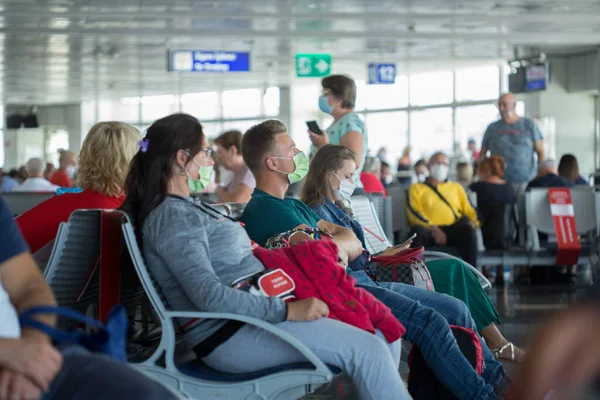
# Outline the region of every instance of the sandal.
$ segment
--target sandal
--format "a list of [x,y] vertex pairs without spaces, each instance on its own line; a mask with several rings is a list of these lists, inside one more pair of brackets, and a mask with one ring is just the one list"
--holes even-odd
[[[515,347],[512,342],[508,342],[503,346],[499,349],[490,349],[497,360],[503,362],[516,363],[520,363],[524,352],[520,349]],[[502,357],[502,353],[510,347],[510,357]],[[519,350],[518,351],[518,355],[515,354],[515,349]]]

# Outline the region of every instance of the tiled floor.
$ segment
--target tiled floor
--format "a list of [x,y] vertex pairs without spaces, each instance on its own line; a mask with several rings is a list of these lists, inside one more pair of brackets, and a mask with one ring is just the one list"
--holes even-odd
[[[585,290],[588,276],[580,273],[577,285],[558,285],[554,284],[536,285],[516,285],[510,284],[503,288],[493,288],[488,294],[496,306],[502,318],[501,330],[507,339],[519,346],[526,349],[529,341],[543,322],[554,312],[569,305]],[[327,387],[322,387],[313,395],[305,397],[305,400],[343,400],[357,399],[356,393],[351,382],[346,375],[336,380]],[[600,399],[600,392],[586,391],[574,398],[583,400]],[[515,372],[514,366],[506,364],[507,370],[511,373]]]

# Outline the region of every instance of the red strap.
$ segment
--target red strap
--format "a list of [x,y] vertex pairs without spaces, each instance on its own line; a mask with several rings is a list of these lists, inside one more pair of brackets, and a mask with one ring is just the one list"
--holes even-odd
[[363,225],[359,223],[362,228],[362,229],[366,231],[372,235],[381,242],[384,243],[386,243],[386,240],[382,238]]
[[120,298],[121,280],[121,272],[120,268],[122,244],[121,219],[121,215],[115,212],[102,210],[101,213],[101,251],[100,272],[99,317],[100,321],[105,321],[110,311],[115,305],[119,304]]
[[84,284],[84,285],[79,292],[76,297],[76,302],[79,302],[90,284],[95,272],[99,266],[100,256],[99,254],[95,259],[93,268],[91,268]]

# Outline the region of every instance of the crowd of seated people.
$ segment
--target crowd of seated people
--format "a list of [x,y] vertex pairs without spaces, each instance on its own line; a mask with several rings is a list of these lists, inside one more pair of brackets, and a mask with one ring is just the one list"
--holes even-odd
[[[319,217],[326,221],[351,229],[361,242],[362,246],[366,248],[363,228],[353,215],[348,202],[354,191],[352,177],[355,171],[354,153],[344,146],[329,145],[322,148],[313,158],[302,193],[302,201],[311,207]],[[479,331],[499,359],[510,361],[518,361],[521,356],[520,351],[503,337],[496,325],[500,320],[498,313],[472,272],[461,261],[450,260],[441,262],[432,261],[427,264],[437,292],[447,294],[460,299],[466,304],[470,311]],[[371,255],[365,249],[361,255],[349,263],[349,268],[354,272],[350,273],[360,282],[366,279],[365,271],[372,270]],[[391,247],[378,255],[393,254],[404,249],[401,247]],[[388,284],[379,283],[384,287]]]
[[537,176],[527,184],[527,189],[536,188],[568,187],[572,187],[576,184],[567,178],[558,175],[558,163],[553,160],[544,160],[538,164],[537,171]]
[[[157,121],[148,128],[143,149],[134,157],[127,180],[124,209],[132,214],[148,267],[170,306],[176,309],[235,313],[263,319],[292,334],[317,354],[323,361],[347,372],[355,384],[360,397],[367,399],[410,398],[398,373],[400,349],[399,342],[387,343],[379,331],[374,335],[339,321],[327,318],[329,311],[326,303],[314,297],[285,303],[281,298],[257,296],[234,288],[230,284],[264,272],[266,267],[253,255],[248,236],[239,224],[222,218],[198,201],[191,198],[190,193],[200,190],[208,184],[213,162],[201,124],[192,116],[175,114]],[[212,368],[231,373],[243,373],[303,360],[301,355],[264,330],[237,322],[200,320],[182,324],[185,340],[199,358]],[[300,176],[298,169],[290,168],[291,158],[283,153],[269,157],[269,165],[283,175],[287,169]],[[252,171],[257,166],[244,157],[245,162]],[[308,159],[304,155],[303,168],[308,168]],[[261,349],[261,356],[247,349]],[[259,175],[256,180],[258,188],[263,184]],[[270,214],[267,220],[274,220]]]
[[76,156],[74,152],[61,149],[59,152],[59,169],[56,169],[52,163],[44,163],[42,159],[35,157],[28,160],[25,166],[18,169],[14,169],[5,175],[0,167],[0,193],[6,193],[14,191],[19,192],[54,192],[58,187],[67,188],[72,187],[77,168]]
[[[358,175],[367,192],[375,190],[367,185],[371,162],[381,191],[395,180],[388,163],[364,159],[366,131],[353,112],[355,96],[347,92],[354,83],[341,78],[324,82],[320,106],[337,118],[326,136],[310,135],[317,148],[311,161],[296,146],[283,123],[273,119],[254,126],[244,134],[231,130],[220,135],[211,149],[198,119],[185,114],[174,114],[152,123],[143,139],[137,129],[121,122],[99,122],[86,135],[78,160],[72,152],[61,153],[59,170],[44,172],[43,160],[33,159],[26,164],[28,177],[21,186],[52,185],[46,178],[63,186],[77,185],[83,191],[53,197],[15,219],[32,253],[54,240],[58,227],[75,209],[122,209],[131,215],[147,266],[170,306],[175,309],[235,313],[260,318],[290,332],[326,362],[346,372],[354,382],[362,399],[410,398],[398,373],[400,346],[378,328],[373,335],[351,324],[328,318],[330,310],[325,299],[309,298],[287,302],[279,298],[257,296],[231,286],[235,282],[262,275],[268,267],[253,251],[252,241],[265,247],[274,236],[298,229],[316,229],[331,237],[338,251],[335,262],[357,281],[355,288],[370,294],[382,304],[405,330],[403,337],[418,347],[438,380],[459,398],[501,399],[513,383],[500,361],[520,362],[524,353],[504,337],[498,328],[499,315],[472,272],[463,262],[428,263],[437,293],[394,282],[374,282],[368,273],[374,266],[366,247],[363,229],[346,202],[356,192]],[[479,181],[468,187],[478,195],[479,217],[464,188],[472,175],[472,167],[465,162],[455,183],[448,180],[449,162],[447,155],[437,152],[428,161],[420,160],[413,166],[417,181],[408,188],[408,215],[412,230],[417,234],[413,246],[458,247],[462,259],[477,267],[477,245],[475,232],[496,204],[514,204],[515,196],[511,185],[504,181],[505,161],[496,155],[482,160],[478,166]],[[229,373],[244,373],[299,361],[304,359],[265,331],[238,322],[180,320],[186,342],[198,358],[211,367]],[[205,191],[212,180],[215,150],[221,166],[232,173],[231,181],[215,190],[220,202],[248,202],[242,217],[244,227],[219,215],[190,194]],[[581,183],[576,158],[565,154],[558,169],[555,162],[544,160],[529,187],[570,186]],[[41,386],[33,371],[14,371],[18,399],[29,390],[47,391],[55,375],[67,374],[69,351],[58,352],[49,346],[46,338],[44,354],[65,364],[53,367]],[[459,349],[449,325],[460,325],[481,334],[485,369],[479,376]],[[131,389],[146,381],[124,365],[113,372],[130,376]],[[290,184],[303,182],[301,201],[284,197]],[[163,397],[143,397],[168,399],[172,395],[148,382],[145,388]],[[90,354],[74,352],[100,368],[109,368]],[[5,280],[6,269],[0,256],[0,269],[8,296],[12,294]],[[407,247],[390,247],[379,255],[394,255]],[[24,253],[27,265],[31,256],[19,242],[12,247]],[[53,297],[43,290],[40,300],[53,305]],[[239,350],[260,347],[263,357]],[[0,376],[13,365],[0,363]],[[11,183],[2,179],[0,189]],[[311,240],[300,236],[301,244]],[[16,230],[9,235],[20,237]]]
[[[358,286],[372,294],[390,308],[395,317],[406,327],[405,338],[422,349],[429,366],[448,389],[460,398],[497,398],[505,392],[510,384],[510,379],[503,367],[495,358],[487,346],[483,344],[486,369],[482,376],[478,375],[461,353],[450,330],[449,323],[455,324],[477,330],[476,325],[464,303],[449,296],[397,283],[375,284],[364,271],[355,271],[350,274],[358,279]],[[255,176],[257,185],[241,219],[251,239],[259,245],[265,245],[272,236],[297,228],[310,227],[327,233],[338,246],[340,258],[344,266],[363,255],[363,245],[352,230],[323,219],[304,203],[284,196],[290,183],[304,178],[309,169],[307,157],[297,149],[284,124],[271,119],[253,127],[245,133],[242,143],[242,152],[245,162]]]
[[33,158],[28,160],[26,164],[27,178],[18,186],[11,191],[18,192],[54,192],[58,187],[44,178],[43,174],[45,165],[40,158]]

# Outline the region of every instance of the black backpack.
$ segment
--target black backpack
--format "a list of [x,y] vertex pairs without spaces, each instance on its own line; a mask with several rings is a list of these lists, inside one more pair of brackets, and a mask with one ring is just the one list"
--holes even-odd
[[[421,353],[415,345],[408,355],[408,362],[410,370],[408,381],[408,391],[414,400],[458,400],[458,398],[438,380],[425,361]],[[458,345],[465,358],[469,361],[478,374],[482,375],[484,363],[483,353],[479,336],[472,330],[467,328],[450,325],[451,329]]]
[[483,222],[481,228],[484,244],[487,250],[505,250],[509,248],[515,243],[518,231],[517,226],[517,220],[515,206],[514,204],[496,204],[494,205],[488,205],[484,210],[480,210]]

